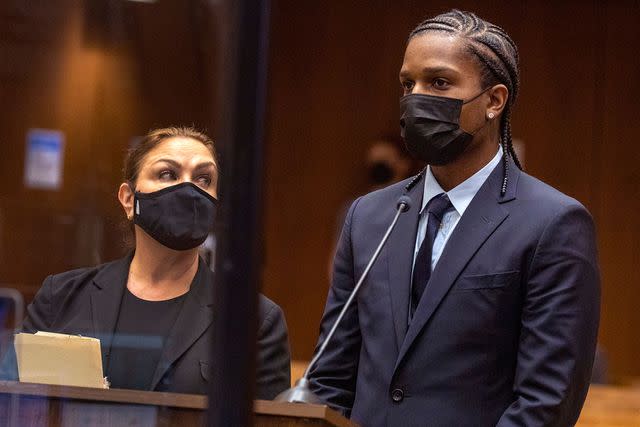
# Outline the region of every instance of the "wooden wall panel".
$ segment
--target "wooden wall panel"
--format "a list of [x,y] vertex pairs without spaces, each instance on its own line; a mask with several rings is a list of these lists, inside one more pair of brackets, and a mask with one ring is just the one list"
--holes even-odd
[[593,183],[597,189],[598,209],[596,213],[603,281],[603,296],[601,334],[601,341],[610,359],[611,372],[614,378],[632,375],[640,377],[640,311],[638,307],[640,296],[640,222],[638,214],[640,210],[640,147],[638,143],[640,132],[640,58],[635,52],[640,41],[640,28],[636,22],[640,12],[640,2],[607,2],[602,14],[604,32],[597,34],[605,43],[606,64],[600,71],[600,86],[599,112],[602,123],[602,144],[598,166],[598,177]]
[[[516,38],[521,54],[521,73],[522,89],[513,124],[515,137],[523,139],[526,147],[526,167],[532,174],[580,201],[593,211],[594,207],[593,182],[596,178],[594,167],[599,132],[602,122],[601,118],[596,116],[598,71],[598,54],[602,49],[602,42],[597,36],[600,25],[596,2],[561,2],[551,5],[545,2],[527,2],[519,33]],[[568,26],[568,22],[580,22],[580,25]]]
[[317,336],[318,324],[327,290],[329,259],[336,235],[336,222],[342,208],[365,184],[362,160],[366,142],[383,131],[392,117],[388,111],[394,104],[379,102],[381,93],[395,92],[396,85],[386,83],[394,75],[384,76],[391,69],[381,67],[379,58],[371,54],[384,42],[384,33],[375,30],[384,23],[384,9],[376,1],[363,8],[338,3],[279,1],[274,4],[272,23],[271,64],[269,83],[265,224],[266,241],[265,292],[282,305],[286,312],[295,357],[309,357]]
[[[104,213],[99,204],[104,195],[100,184],[105,173],[113,174],[113,165],[108,157],[101,156],[107,146],[116,150],[124,146],[104,143],[112,139],[125,143],[135,116],[137,94],[126,91],[130,78],[130,68],[122,52],[102,52],[86,48],[84,44],[83,11],[82,2],[35,2],[28,7],[23,2],[11,1],[2,3],[2,26],[6,32],[1,42],[2,49],[11,53],[9,71],[1,74],[2,99],[5,106],[10,106],[0,118],[0,123],[5,131],[0,149],[1,178],[5,184],[0,192],[2,215],[0,251],[0,280],[6,283],[21,283],[32,289],[37,287],[46,274],[96,262],[101,256],[94,250],[101,247],[103,232],[99,229]],[[23,186],[25,142],[26,131],[31,128],[61,129],[65,134],[63,187],[58,191],[29,190]],[[107,132],[96,132],[96,119],[117,105],[117,115],[111,117],[114,126]],[[103,105],[111,100],[109,108]],[[118,132],[124,128],[124,135]]]

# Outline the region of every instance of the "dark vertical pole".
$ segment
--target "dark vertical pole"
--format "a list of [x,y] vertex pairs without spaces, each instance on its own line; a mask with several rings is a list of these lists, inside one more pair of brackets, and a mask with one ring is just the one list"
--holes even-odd
[[218,119],[216,123],[217,139],[221,153],[220,209],[217,228],[214,340],[212,358],[214,374],[209,396],[208,426],[247,426],[251,424],[255,369],[257,314],[257,295],[261,275],[262,253],[262,230],[263,136],[268,42],[269,0],[226,0],[217,2],[218,41],[222,47],[219,60]]

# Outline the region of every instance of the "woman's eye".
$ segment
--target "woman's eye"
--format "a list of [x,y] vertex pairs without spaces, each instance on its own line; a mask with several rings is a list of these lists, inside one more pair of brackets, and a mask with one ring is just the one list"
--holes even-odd
[[159,173],[159,178],[164,181],[173,180],[177,179],[176,173],[170,170],[164,170]]
[[203,187],[207,187],[211,184],[212,180],[210,176],[206,175],[201,175],[203,176],[199,176],[196,180],[199,185]]
[[437,89],[443,89],[447,87],[448,87],[449,83],[444,79],[440,78],[437,78],[433,80],[433,86]]

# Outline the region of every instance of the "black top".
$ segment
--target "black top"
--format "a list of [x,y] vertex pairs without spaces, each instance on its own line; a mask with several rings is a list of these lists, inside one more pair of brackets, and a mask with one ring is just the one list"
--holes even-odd
[[166,339],[177,318],[185,298],[186,294],[172,299],[161,301],[149,301],[138,298],[126,289],[124,293],[111,348],[111,355],[108,366],[105,371],[112,388],[149,390],[153,376],[159,362]]

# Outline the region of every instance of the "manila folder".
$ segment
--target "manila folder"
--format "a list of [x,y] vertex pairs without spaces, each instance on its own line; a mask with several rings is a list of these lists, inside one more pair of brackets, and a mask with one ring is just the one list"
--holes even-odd
[[19,381],[24,382],[39,383],[70,386],[76,386],[100,388],[107,388],[106,381],[103,376],[100,341],[95,338],[38,331],[36,334],[20,333],[15,335],[15,345],[18,367]]

